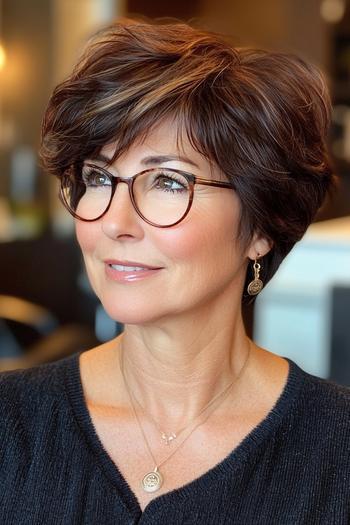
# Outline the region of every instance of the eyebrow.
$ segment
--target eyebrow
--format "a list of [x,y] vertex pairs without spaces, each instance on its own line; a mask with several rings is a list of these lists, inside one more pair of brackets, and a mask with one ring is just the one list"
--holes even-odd
[[161,155],[157,156],[150,156],[143,159],[142,159],[141,163],[147,166],[155,164],[160,164],[172,161],[179,161],[184,162],[193,166],[199,168],[199,167],[195,162],[188,158],[183,156],[175,155]]
[[[146,157],[141,160],[141,164],[146,166],[157,165],[172,161],[181,161],[191,165],[195,167],[200,168],[195,162],[188,158],[183,156],[175,155],[157,155],[155,156],[150,156]],[[107,164],[110,163],[111,159],[99,152],[92,160],[96,160],[104,162]]]

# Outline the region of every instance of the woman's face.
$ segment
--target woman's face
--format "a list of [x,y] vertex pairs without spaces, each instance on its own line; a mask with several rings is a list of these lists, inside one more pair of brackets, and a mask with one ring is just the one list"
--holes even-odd
[[[119,183],[110,208],[104,217],[94,222],[76,221],[76,233],[84,258],[91,285],[110,317],[126,324],[144,324],[161,320],[169,317],[193,312],[201,307],[219,307],[225,304],[225,300],[240,302],[248,257],[237,241],[240,207],[239,200],[233,190],[199,185],[195,185],[192,208],[186,218],[176,226],[162,229],[149,225],[140,218],[132,206],[126,184]],[[192,147],[184,137],[180,151],[177,145],[176,127],[169,123],[163,123],[153,130],[142,143],[135,144],[112,165],[107,168],[114,175],[129,177],[149,167],[161,166],[183,170],[203,178],[225,180],[219,169],[214,167]],[[126,269],[119,266],[150,266],[158,270],[119,271]],[[112,157],[115,145],[109,144],[102,149],[101,154],[108,158]],[[103,162],[92,159],[87,159],[102,166]],[[167,162],[159,157],[172,157]]]

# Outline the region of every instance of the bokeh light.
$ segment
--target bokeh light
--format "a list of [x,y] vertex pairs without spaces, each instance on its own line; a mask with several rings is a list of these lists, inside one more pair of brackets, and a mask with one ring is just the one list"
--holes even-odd
[[6,54],[3,46],[0,42],[0,71],[4,68],[6,61]]

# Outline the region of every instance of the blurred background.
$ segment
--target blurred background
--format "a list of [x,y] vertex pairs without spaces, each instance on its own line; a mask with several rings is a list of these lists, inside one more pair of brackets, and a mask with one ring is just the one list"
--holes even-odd
[[173,2],[154,0],[0,0],[0,370],[29,366],[58,359],[114,337],[123,328],[108,317],[90,290],[74,235],[71,219],[58,201],[56,181],[40,170],[37,157],[41,119],[52,88],[69,73],[87,38],[100,27],[120,16],[176,17],[185,20],[199,20],[202,26],[231,35],[237,44],[294,52],[317,64],[327,75],[334,103],[333,121],[330,144],[339,181],[338,190],[333,199],[325,204],[304,238],[294,249],[273,280],[260,295],[254,308],[245,308],[244,315],[248,333],[260,344],[281,355],[290,357],[309,372],[350,386],[350,198],[350,1],[344,0],[180,0]]

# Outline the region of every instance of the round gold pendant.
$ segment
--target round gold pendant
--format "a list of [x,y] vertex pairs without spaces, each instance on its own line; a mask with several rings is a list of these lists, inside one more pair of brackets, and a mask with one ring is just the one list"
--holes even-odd
[[151,472],[150,472],[145,475],[142,481],[142,486],[144,490],[145,491],[150,493],[155,492],[161,487],[163,483],[163,479],[160,473],[156,470]]
[[263,286],[263,282],[259,279],[254,279],[253,281],[249,283],[248,288],[247,290],[249,295],[256,295],[262,290]]

